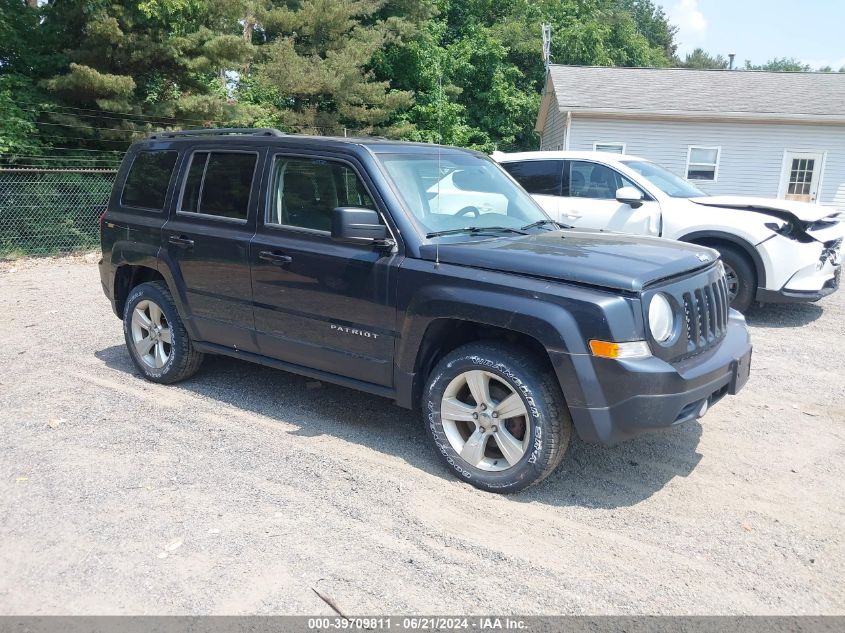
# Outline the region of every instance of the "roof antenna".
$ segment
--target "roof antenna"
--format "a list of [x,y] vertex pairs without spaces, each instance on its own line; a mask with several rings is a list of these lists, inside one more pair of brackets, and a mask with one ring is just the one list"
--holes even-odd
[[[437,213],[439,214],[441,203],[440,193],[441,173],[441,150],[443,138],[442,135],[442,99],[443,95],[442,84],[442,70],[440,66],[440,62],[438,59],[438,104],[437,108],[438,124],[438,148],[437,155],[438,159],[437,166]],[[439,255],[439,240],[436,240],[435,245],[436,256],[435,263],[435,268],[438,268],[440,264]]]

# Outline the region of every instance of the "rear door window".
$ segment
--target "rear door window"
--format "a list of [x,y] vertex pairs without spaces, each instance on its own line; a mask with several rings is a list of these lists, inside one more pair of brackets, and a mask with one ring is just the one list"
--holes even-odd
[[502,163],[502,167],[527,191],[532,194],[561,196],[563,165],[563,160],[532,160],[530,161],[523,161]]
[[246,222],[252,186],[258,156],[254,153],[214,151],[210,152],[196,152],[192,157],[185,181],[179,212],[194,213]]
[[160,211],[164,209],[167,191],[178,155],[177,151],[141,151],[136,155],[129,172],[121,196],[121,204],[125,206]]

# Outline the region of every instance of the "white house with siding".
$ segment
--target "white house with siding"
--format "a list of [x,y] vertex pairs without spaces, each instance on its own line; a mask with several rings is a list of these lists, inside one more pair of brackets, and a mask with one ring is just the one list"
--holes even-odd
[[650,159],[691,180],[706,193],[787,198],[845,207],[845,73],[783,73],[748,71],[588,67],[550,65],[536,126],[541,138],[540,150],[594,150],[626,153]]

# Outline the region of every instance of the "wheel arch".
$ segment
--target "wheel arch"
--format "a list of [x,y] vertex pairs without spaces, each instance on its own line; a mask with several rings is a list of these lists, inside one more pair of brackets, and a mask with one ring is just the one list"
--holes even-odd
[[430,373],[441,359],[452,351],[468,343],[487,341],[504,341],[527,351],[547,370],[556,374],[554,364],[548,350],[541,340],[533,334],[517,328],[502,327],[481,321],[456,317],[440,317],[430,320],[421,338],[412,362],[411,371],[406,374],[410,379],[406,388],[397,390],[397,403],[414,409],[418,406]]
[[765,287],[766,281],[766,272],[764,263],[757,249],[751,244],[745,240],[737,236],[731,234],[718,231],[707,230],[705,231],[699,231],[677,238],[681,241],[697,244],[718,249],[716,245],[721,243],[737,247],[747,256],[753,265],[757,278],[757,288],[761,288]]
[[113,283],[113,293],[116,312],[122,316],[127,298],[134,288],[143,283],[154,281],[161,281],[167,283],[163,275],[156,269],[146,265],[137,264],[124,263],[116,266]]

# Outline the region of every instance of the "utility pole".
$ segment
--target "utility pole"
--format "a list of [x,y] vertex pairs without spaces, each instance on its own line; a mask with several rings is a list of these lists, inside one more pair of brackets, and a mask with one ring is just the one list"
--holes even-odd
[[542,32],[542,37],[543,43],[542,54],[542,58],[544,66],[547,72],[551,61],[551,24],[545,23],[541,24]]

